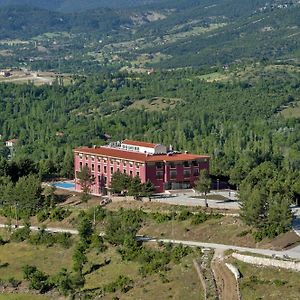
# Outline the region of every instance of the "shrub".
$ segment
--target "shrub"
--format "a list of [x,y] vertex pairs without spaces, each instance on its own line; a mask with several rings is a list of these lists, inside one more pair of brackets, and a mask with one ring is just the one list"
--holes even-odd
[[248,230],[244,230],[236,235],[238,236],[236,237],[243,237],[247,235],[247,234],[251,232]]
[[61,245],[65,248],[70,248],[72,244],[71,233],[68,233],[65,232],[61,233],[56,233],[55,235],[55,239],[56,243],[57,243]]
[[149,216],[158,223],[163,223],[171,220],[172,218],[173,217],[169,214],[164,214],[157,212],[153,212],[155,213],[150,213]]
[[36,216],[37,216],[38,223],[39,221],[40,223],[46,221],[48,218],[50,214],[51,213],[47,210],[42,210],[38,212]]
[[71,213],[69,210],[66,210],[60,207],[58,207],[54,208],[50,213],[50,217],[49,215],[50,220],[57,221],[61,221],[68,217]]
[[99,206],[95,207],[88,210],[88,215],[90,219],[94,219],[95,216],[95,221],[99,221],[98,222],[102,221],[106,218],[107,214],[107,212],[103,207]]
[[18,280],[13,277],[11,277],[8,279],[8,283],[9,283],[11,287],[15,288],[19,286],[21,283],[22,282]]
[[121,292],[125,293],[129,291],[133,286],[132,287],[133,281],[129,278],[125,276],[121,275],[117,278],[117,280],[109,284],[104,287],[104,291],[108,293],[112,293],[118,290],[121,290]]
[[208,220],[208,215],[204,213],[200,212],[198,213],[193,215],[192,217],[191,224],[194,225],[198,225]]
[[6,242],[2,237],[1,235],[0,237],[0,245],[4,245]]
[[46,292],[52,288],[52,284],[48,281],[49,276],[44,273],[36,268],[35,266],[26,265],[22,268],[24,279],[31,281],[30,282],[30,288],[34,289],[39,290],[42,292]]
[[178,216],[178,220],[181,221],[187,220],[192,214],[189,210],[185,209],[183,209],[179,214]]
[[30,229],[29,225],[27,225],[22,228],[20,228],[16,230],[12,233],[10,237],[11,241],[16,242],[20,242],[24,241],[29,238],[30,234]]
[[37,232],[38,233],[33,234],[29,237],[29,241],[31,244],[38,245],[43,245],[52,246],[55,242],[55,238],[53,234],[49,232],[46,231],[44,227]]
[[181,259],[186,256],[190,253],[191,253],[191,249],[190,247],[186,247],[181,244],[179,244],[179,245],[173,248],[171,253],[171,257],[174,262],[176,263],[180,263]]

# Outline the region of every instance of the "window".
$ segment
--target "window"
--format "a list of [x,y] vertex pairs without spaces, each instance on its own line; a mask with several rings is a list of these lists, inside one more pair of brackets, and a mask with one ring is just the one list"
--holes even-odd
[[184,170],[184,178],[188,178],[192,175],[191,174],[190,170]]
[[107,166],[104,166],[104,173],[107,173]]
[[190,167],[190,165],[188,161],[184,161],[183,165],[185,166],[183,167]]
[[140,176],[140,172],[137,171],[136,174],[136,176],[140,177],[138,176]]
[[130,171],[130,175],[132,178],[133,174],[133,171]]
[[199,170],[197,167],[195,170],[194,168],[193,175],[194,176],[199,176]]
[[124,161],[123,164],[124,167],[126,167],[126,161]]
[[89,158],[89,156],[86,155],[85,158],[87,161]]
[[157,171],[156,174],[156,179],[163,179],[163,172],[161,171]]
[[99,157],[97,157],[98,162],[102,161],[101,160],[101,158]]
[[114,172],[113,167],[110,168],[111,174]]
[[156,168],[158,169],[162,169],[163,165],[161,162],[157,162],[159,163],[156,163]]
[[176,168],[175,163],[173,162],[170,163],[170,168]]
[[125,170],[124,168],[123,173],[126,174],[126,169]]
[[79,158],[82,159],[83,155],[82,153],[79,153]]
[[92,171],[96,170],[95,169],[95,167],[93,163],[91,166]]
[[98,165],[98,172],[100,172],[100,165]]
[[130,167],[133,167],[133,162],[129,162]]
[[85,166],[88,167],[88,163],[85,163]]
[[107,184],[107,177],[105,175],[104,180],[104,184]]
[[198,166],[198,164],[199,166],[198,161],[192,161],[192,165],[194,166]]
[[170,171],[170,178],[172,179],[176,179],[177,177],[177,171]]
[[80,164],[80,170],[82,170],[83,163],[81,161]]
[[93,156],[91,156],[92,161],[96,160],[95,159],[95,157]]

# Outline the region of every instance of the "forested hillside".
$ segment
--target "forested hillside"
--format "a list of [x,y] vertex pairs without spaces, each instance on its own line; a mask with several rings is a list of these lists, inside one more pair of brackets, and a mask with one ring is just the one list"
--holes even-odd
[[34,6],[38,3],[33,1],[21,2],[24,6],[16,5],[0,6],[0,16],[4,21],[0,29],[0,68],[18,67],[21,63],[34,70],[58,70],[77,73],[80,69],[91,74],[100,70],[116,70],[124,68],[144,71],[153,67],[157,69],[169,69],[181,67],[208,67],[269,59],[273,61],[292,61],[299,64],[299,50],[300,36],[298,30],[300,23],[300,4],[294,0],[287,3],[280,0],[265,2],[265,0],[252,1],[224,0],[166,1],[140,1],[126,2],[129,7],[123,7],[124,1],[110,3],[112,8],[100,7],[92,10],[94,4],[105,5],[106,2],[89,1],[84,10],[79,9],[83,2],[72,3],[73,10],[60,8],[55,9],[51,6],[70,5],[70,1],[39,2],[39,7]]
[[[291,172],[299,170],[300,164],[300,151],[298,146],[299,134],[299,119],[283,119],[278,112],[282,107],[299,99],[299,79],[297,73],[278,78],[273,73],[264,73],[264,79],[256,78],[254,80],[210,83],[203,80],[200,73],[192,71],[175,71],[139,76],[126,74],[104,75],[87,78],[74,78],[72,85],[62,86],[55,84],[51,86],[43,86],[2,84],[0,88],[1,98],[0,128],[3,139],[15,138],[19,140],[16,156],[30,156],[36,160],[51,160],[58,171],[62,166],[62,162],[72,158],[71,149],[76,146],[87,145],[91,146],[106,143],[107,135],[111,135],[113,140],[132,138],[158,142],[173,145],[175,149],[192,151],[198,153],[206,153],[212,156],[212,174],[217,175],[230,176],[232,183],[238,183],[251,169],[265,161],[271,161],[281,169]],[[2,147],[2,155],[8,154],[6,149]]]
[[29,6],[42,8],[50,10],[58,11],[63,12],[74,12],[87,10],[102,7],[115,7],[113,8],[129,7],[143,5],[155,2],[158,2],[158,0],[90,0],[86,1],[82,0],[74,0],[70,1],[66,0],[53,0],[49,1],[43,0],[0,0],[0,6],[21,5],[25,5]]
[[106,8],[90,11],[83,13],[64,14],[43,9],[24,6],[16,6],[14,7],[5,7],[0,9],[0,18],[3,20],[8,20],[8,22],[3,22],[0,29],[0,39],[25,39],[37,36],[46,33],[57,32],[84,33],[89,34],[92,32],[97,32],[98,36],[109,32],[112,30],[119,29],[121,25],[130,24],[131,22],[129,18],[113,10]]

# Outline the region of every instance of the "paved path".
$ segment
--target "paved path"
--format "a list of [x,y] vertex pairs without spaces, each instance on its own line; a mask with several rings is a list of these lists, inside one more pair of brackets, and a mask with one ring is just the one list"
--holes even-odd
[[[278,251],[266,249],[254,248],[242,247],[238,246],[228,245],[212,243],[208,243],[193,241],[189,241],[169,239],[159,239],[143,237],[144,238],[140,237],[139,239],[147,242],[160,242],[169,243],[180,244],[188,246],[192,246],[206,248],[218,249],[223,250],[223,251],[232,249],[233,250],[244,252],[248,252],[265,255],[270,256],[274,256],[283,257],[283,255],[286,255],[292,258],[299,259],[300,259],[300,248],[296,247],[292,249],[282,251]],[[296,249],[296,251],[292,250]]]
[[[46,230],[45,231],[56,233],[70,233],[76,235],[78,234],[78,230],[74,229],[56,228],[52,227],[48,227],[44,229]],[[17,228],[15,225],[8,226],[10,225],[4,224],[0,224],[0,228],[7,228],[11,227],[12,229],[23,228],[25,227],[23,225],[19,225]],[[30,230],[35,231],[37,231],[41,229],[41,227],[34,226],[30,226]]]

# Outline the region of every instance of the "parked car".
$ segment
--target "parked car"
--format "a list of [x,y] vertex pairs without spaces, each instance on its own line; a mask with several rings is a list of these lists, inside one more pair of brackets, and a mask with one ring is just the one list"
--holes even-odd
[[105,198],[100,201],[100,205],[103,206],[111,202],[112,200],[109,198]]

